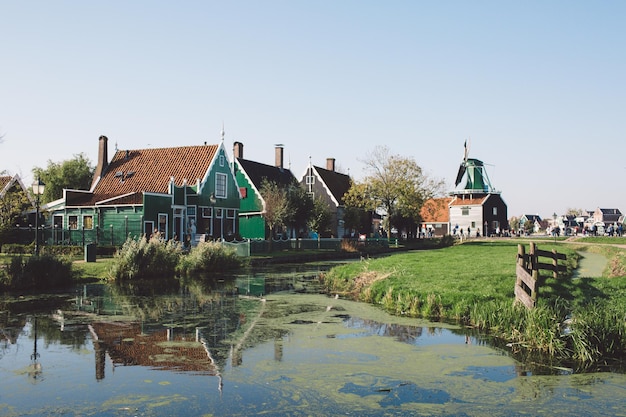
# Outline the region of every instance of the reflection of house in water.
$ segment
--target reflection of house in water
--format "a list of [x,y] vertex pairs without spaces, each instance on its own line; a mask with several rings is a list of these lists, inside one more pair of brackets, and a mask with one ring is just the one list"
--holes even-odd
[[96,376],[98,380],[103,379],[105,375],[104,371],[106,355],[110,357],[114,366],[124,366],[137,365],[150,367],[154,369],[191,372],[209,375],[219,376],[220,370],[217,358],[213,356],[199,328],[194,335],[185,334],[175,335],[173,329],[167,328],[151,331],[147,334],[142,332],[142,327],[140,323],[105,322],[96,322],[89,326],[94,340],[94,346],[96,354]]

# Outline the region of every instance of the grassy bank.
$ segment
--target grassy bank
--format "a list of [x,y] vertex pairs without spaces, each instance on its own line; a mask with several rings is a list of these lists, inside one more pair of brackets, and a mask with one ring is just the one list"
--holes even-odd
[[[595,364],[605,360],[623,360],[626,350],[626,325],[623,318],[626,307],[626,276],[619,276],[570,280],[569,276],[576,266],[579,247],[546,241],[539,244],[541,249],[548,250],[554,249],[568,256],[568,272],[558,279],[544,276],[537,308],[530,310],[514,305],[515,266],[518,242],[511,240],[497,241],[477,241],[438,250],[408,252],[333,268],[324,279],[328,291],[359,300],[379,305],[391,313],[440,320],[456,321],[489,333],[520,350],[536,352],[576,363]],[[624,262],[623,251],[615,248],[603,248],[609,258],[610,270],[615,271]]]

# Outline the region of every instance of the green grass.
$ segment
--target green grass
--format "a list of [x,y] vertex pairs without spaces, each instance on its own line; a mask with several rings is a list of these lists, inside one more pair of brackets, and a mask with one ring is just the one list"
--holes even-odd
[[74,278],[78,281],[105,280],[111,278],[110,273],[113,263],[113,258],[99,258],[94,262],[74,261],[73,264]]
[[[567,272],[555,279],[549,271],[542,272],[537,308],[530,310],[514,304],[514,288],[516,277],[517,240],[500,240],[496,241],[476,241],[437,250],[409,252],[332,268],[324,279],[328,291],[378,305],[393,314],[452,321],[478,328],[520,348],[554,357],[564,361],[594,363],[608,359],[624,360],[626,349],[626,324],[623,317],[626,305],[626,274],[600,278],[569,279],[579,257],[576,252],[580,247],[546,241],[540,242],[538,248],[548,251],[554,249],[567,255]],[[602,248],[611,265],[624,265],[624,251],[617,248]],[[565,334],[563,328],[571,321],[571,332]],[[608,271],[621,270],[615,266]]]

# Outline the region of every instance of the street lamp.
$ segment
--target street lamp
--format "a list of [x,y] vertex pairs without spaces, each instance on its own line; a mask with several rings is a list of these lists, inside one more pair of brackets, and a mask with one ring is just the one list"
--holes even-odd
[[38,224],[39,218],[40,200],[40,196],[43,195],[45,189],[45,185],[38,176],[36,183],[35,181],[32,185],[32,190],[36,197],[36,206],[35,229],[35,255],[38,256],[39,254],[39,239]]
[[557,237],[556,229],[556,225],[557,215],[555,211],[553,214],[553,228],[552,232],[554,237],[555,244],[556,242],[556,235]]

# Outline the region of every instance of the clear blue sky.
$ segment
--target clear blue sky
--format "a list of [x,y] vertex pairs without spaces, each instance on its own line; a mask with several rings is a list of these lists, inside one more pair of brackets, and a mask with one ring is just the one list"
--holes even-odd
[[232,142],[243,141],[246,158],[273,165],[275,144],[285,144],[285,161],[299,177],[310,159],[322,167],[329,156],[335,158],[339,169],[361,179],[364,159],[378,145],[387,145],[392,153],[413,158],[430,176],[445,179],[451,191],[466,139],[471,138],[470,156],[485,161],[491,180],[509,206],[509,215],[563,213],[569,208],[618,208],[626,213],[626,197],[622,183],[626,173],[626,1],[402,1],[296,0],[274,1],[0,1],[0,135],[0,169],[19,174],[31,183],[33,166],[46,167],[48,159],[58,163],[84,152],[95,164],[99,135],[109,136],[111,157],[115,143],[122,149],[218,143],[224,122],[226,148],[232,155]]

